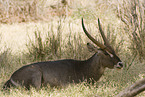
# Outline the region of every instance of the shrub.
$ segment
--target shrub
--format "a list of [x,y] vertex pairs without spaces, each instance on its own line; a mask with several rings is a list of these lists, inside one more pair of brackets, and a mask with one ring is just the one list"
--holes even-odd
[[145,39],[145,32],[144,34],[145,28],[145,16],[144,12],[145,6],[144,7],[145,3],[143,0],[122,0],[122,2],[119,2],[118,6],[117,7],[117,15],[125,25],[124,30],[129,37],[131,43],[129,48],[131,51],[133,55],[138,55],[140,61],[143,61],[141,60],[145,59],[145,41],[144,43]]

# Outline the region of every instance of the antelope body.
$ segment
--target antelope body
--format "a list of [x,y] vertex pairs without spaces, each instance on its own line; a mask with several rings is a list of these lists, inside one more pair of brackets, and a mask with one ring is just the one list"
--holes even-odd
[[123,65],[121,61],[117,55],[116,55],[114,50],[113,49],[109,44],[108,40],[107,40],[101,27],[99,19],[98,18],[99,29],[103,38],[104,42],[105,45],[102,44],[95,40],[87,31],[84,26],[83,19],[82,20],[82,26],[85,33],[89,39],[93,41],[96,45],[100,47],[100,50],[99,50],[92,45],[88,43],[87,46],[96,52],[95,53],[93,56],[86,60],[81,61],[79,60],[68,59],[53,61],[39,62],[24,66],[19,69],[13,73],[9,80],[4,84],[3,89],[6,89],[11,87],[12,86],[23,86],[29,89],[31,85],[32,86],[36,88],[40,88],[42,85],[45,86],[48,84],[53,87],[54,86],[65,86],[70,83],[77,83],[81,82],[85,80],[90,81],[90,79],[97,81],[98,81],[104,72],[105,68],[107,67],[111,69],[115,68],[113,67],[119,68],[119,69],[123,67]]

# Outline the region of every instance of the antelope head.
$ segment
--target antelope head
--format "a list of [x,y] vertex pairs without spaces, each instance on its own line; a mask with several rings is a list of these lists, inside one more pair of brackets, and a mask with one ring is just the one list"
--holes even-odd
[[109,42],[105,36],[105,35],[100,23],[100,21],[98,18],[98,22],[99,30],[104,41],[104,44],[102,44],[96,40],[89,34],[84,25],[83,18],[82,19],[82,27],[84,32],[91,41],[99,47],[101,48],[99,49],[95,48],[94,46],[89,43],[87,45],[91,48],[93,48],[93,52],[94,51],[100,55],[100,57],[101,55],[104,61],[105,59],[104,63],[105,67],[111,68],[109,69],[116,68],[121,69],[123,66],[123,64],[119,57],[117,56],[113,48],[111,47]]

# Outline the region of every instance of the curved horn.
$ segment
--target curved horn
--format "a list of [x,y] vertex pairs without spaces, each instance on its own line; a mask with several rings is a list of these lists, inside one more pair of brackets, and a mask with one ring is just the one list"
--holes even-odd
[[102,31],[102,26],[101,26],[99,18],[98,19],[99,30],[104,41],[104,44],[107,46],[109,46],[109,42],[105,36],[103,29]]
[[111,46],[109,44],[108,40],[107,40],[101,27],[99,19],[98,18],[99,29],[104,41],[106,45],[106,46],[102,44],[96,40],[89,34],[84,25],[83,18],[82,19],[82,27],[85,33],[90,40],[102,49],[104,49],[108,51],[110,53],[114,54],[115,52]]
[[102,49],[105,49],[107,47],[96,40],[89,34],[84,25],[83,18],[82,19],[82,26],[83,30],[89,39],[98,46]]
[[109,50],[110,53],[114,53],[115,52],[113,48],[111,47],[109,42],[107,38],[106,39],[103,29],[102,31],[102,26],[101,26],[99,18],[98,17],[98,22],[99,30],[104,41],[104,45],[106,45]]

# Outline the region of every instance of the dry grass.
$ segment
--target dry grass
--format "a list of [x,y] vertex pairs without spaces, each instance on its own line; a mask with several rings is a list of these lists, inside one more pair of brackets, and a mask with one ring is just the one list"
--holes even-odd
[[[145,73],[144,70],[145,68],[141,68],[145,65],[143,64],[136,64],[130,68],[131,69],[127,71],[123,70],[119,71],[113,70],[113,71],[108,69],[108,70],[105,71],[105,75],[101,78],[99,82],[98,82],[93,85],[86,85],[88,84],[84,82],[76,85],[72,84],[67,87],[63,88],[51,88],[53,89],[47,88],[43,88],[39,90],[38,91],[32,88],[30,91],[28,91],[23,88],[17,88],[13,89],[13,88],[6,92],[0,90],[1,96],[5,97],[20,96],[24,97],[25,96],[38,96],[36,97],[41,96],[50,97],[48,96],[55,97],[69,97],[67,96],[76,97],[86,97],[90,96],[92,97],[97,95],[103,97],[112,97],[119,93],[121,91],[135,82],[135,81],[145,77]],[[140,94],[136,97],[145,97],[144,92]],[[135,67],[137,66],[138,68]]]
[[[110,41],[115,48],[119,47],[117,52],[125,64],[125,68],[120,71],[107,69],[104,75],[99,82],[95,83],[95,85],[88,85],[84,82],[76,85],[72,84],[69,86],[61,89],[55,88],[52,89],[48,88],[43,88],[38,91],[32,88],[30,91],[28,91],[22,88],[18,88],[12,89],[8,92],[4,91],[0,91],[1,97],[24,96],[39,96],[66,97],[70,96],[77,97],[82,97],[95,96],[97,95],[103,97],[111,97],[117,94],[122,90],[133,83],[137,80],[145,77],[145,63],[144,61],[141,63],[137,61],[137,57],[133,63],[131,63],[133,57],[129,48],[130,46],[130,40],[128,36],[124,32],[123,24],[117,17],[114,10],[115,8],[116,0],[109,1],[103,0],[70,0],[66,1],[69,3],[64,7],[60,6],[61,5],[60,1],[56,0],[50,0],[49,1],[42,0],[43,2],[37,4],[38,9],[37,13],[46,21],[41,21],[41,19],[34,21],[30,18],[28,18],[31,14],[28,14],[25,23],[19,23],[15,21],[15,23],[7,24],[0,24],[0,32],[1,36],[0,45],[1,50],[0,51],[0,59],[6,59],[1,61],[0,68],[0,88],[14,71],[24,65],[35,61],[48,60],[54,60],[68,58],[75,59],[79,59],[81,60],[89,58],[92,54],[87,50],[86,43],[90,42],[83,32],[81,25],[81,18],[84,17],[86,27],[91,34],[97,39],[102,42],[102,41],[98,32],[97,26],[98,27],[96,20],[99,17],[106,33],[106,35],[110,36]],[[36,55],[34,47],[43,49],[41,54],[45,51],[44,59],[34,58]],[[42,45],[38,45],[37,37],[39,32],[42,40]],[[144,92],[136,97],[141,97],[145,96]],[[131,62],[129,70],[126,69]],[[2,0],[2,4],[4,4],[4,0]],[[27,18],[32,21],[27,21]],[[10,2],[6,3],[10,5]],[[12,8],[18,8],[13,6]],[[55,9],[51,8],[55,6]],[[2,14],[5,15],[11,15],[7,14]],[[43,11],[41,10],[42,8],[44,9]],[[45,9],[48,13],[44,11]],[[39,1],[35,0],[33,1]]]

